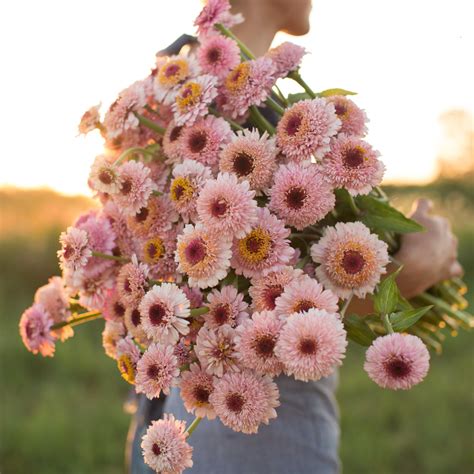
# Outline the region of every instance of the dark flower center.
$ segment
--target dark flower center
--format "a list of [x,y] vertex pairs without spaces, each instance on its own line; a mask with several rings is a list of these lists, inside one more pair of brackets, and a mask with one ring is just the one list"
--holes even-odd
[[300,300],[297,304],[294,309],[295,312],[304,312],[309,310],[313,308],[315,308],[315,306],[313,302],[308,300]]
[[340,103],[336,103],[335,105],[334,103],[336,115],[341,116],[345,115],[347,111],[347,108],[345,104]]
[[74,248],[70,245],[66,245],[64,249],[63,254],[64,258],[67,259],[71,258],[74,253]]
[[114,311],[117,316],[119,317],[123,317],[125,312],[125,308],[123,304],[121,302],[117,301],[116,301],[113,306]]
[[158,377],[160,373],[159,367],[155,364],[151,364],[147,369],[147,376],[152,379],[154,379]]
[[207,53],[207,58],[210,63],[214,63],[220,60],[221,56],[221,52],[219,48],[211,48]]
[[171,131],[169,137],[170,142],[174,142],[175,141],[180,137],[183,127],[181,126],[175,126]]
[[263,243],[264,243],[262,239],[257,236],[251,236],[247,239],[246,244],[247,250],[251,253],[259,253],[262,247]]
[[233,170],[239,177],[243,177],[251,174],[254,168],[254,158],[250,155],[245,152],[240,152],[234,157],[233,164]]
[[188,141],[189,149],[190,147],[191,152],[195,153],[199,153],[203,151],[207,144],[207,134],[203,131],[199,131],[192,133]]
[[283,291],[283,287],[280,285],[269,286],[265,291],[264,296],[265,303],[268,309],[273,310],[276,308],[275,301],[281,295]]
[[108,170],[103,170],[99,173],[98,177],[99,179],[102,183],[107,185],[112,183],[113,181],[113,177],[112,173]]
[[230,316],[230,310],[228,305],[226,304],[218,304],[213,310],[213,318],[216,323],[220,325],[224,324],[229,320]]
[[295,114],[291,116],[290,116],[286,124],[286,131],[288,135],[293,136],[298,133],[299,129],[300,126],[302,122],[302,117],[299,115]]
[[307,193],[305,189],[301,187],[292,187],[287,191],[285,196],[286,202],[289,208],[296,210],[300,209],[304,206],[307,195]]
[[166,315],[166,309],[163,305],[159,303],[155,303],[150,307],[149,311],[149,315],[150,321],[153,325],[157,326],[161,325],[165,321],[163,321]]
[[235,413],[240,413],[245,403],[245,401],[242,395],[238,393],[232,393],[226,396],[226,405],[229,410]]
[[360,272],[364,268],[365,262],[363,255],[360,252],[352,250],[346,250],[344,254],[342,261],[342,266],[346,273],[351,274],[355,274]]
[[167,78],[168,78],[175,75],[180,69],[180,66],[176,64],[172,64],[168,66],[167,67],[164,74]]
[[392,377],[397,378],[402,378],[407,376],[410,372],[410,368],[409,364],[400,358],[395,358],[391,360],[386,364],[386,370]]
[[133,325],[137,327],[140,325],[141,321],[141,315],[138,309],[134,309],[131,314],[131,320]]
[[185,250],[185,255],[186,259],[191,265],[195,265],[202,261],[206,256],[206,248],[204,242],[200,239],[193,239],[188,245]]
[[343,161],[346,167],[352,168],[356,168],[360,166],[364,161],[364,153],[362,149],[358,147],[354,148],[347,149],[344,155]]
[[152,451],[154,455],[159,456],[160,456],[161,452],[161,449],[156,442],[152,446]]
[[179,201],[182,196],[184,192],[184,187],[180,185],[177,185],[173,190],[176,200]]
[[208,389],[201,385],[199,385],[194,388],[193,393],[195,399],[200,403],[207,403],[209,398],[210,393]]
[[147,220],[149,213],[149,211],[147,207],[144,207],[140,209],[140,210],[135,216],[135,220],[140,223],[140,222],[144,222]]
[[35,329],[35,327],[34,323],[31,322],[33,321],[29,321],[26,325],[25,330],[27,338],[30,339],[34,333]]
[[211,213],[213,217],[222,217],[226,212],[228,208],[227,202],[223,199],[219,199],[214,201],[211,206]]
[[307,355],[313,355],[315,354],[317,349],[317,345],[315,340],[310,338],[304,338],[300,340],[299,345],[299,350],[302,354]]
[[157,255],[158,251],[158,249],[156,245],[152,243],[150,243],[147,247],[147,252],[149,257],[152,259]]
[[272,357],[273,352],[276,342],[274,337],[270,335],[261,335],[256,341],[255,346],[255,350],[257,354],[264,358]]
[[126,180],[122,182],[121,189],[121,193],[124,195],[126,195],[130,193],[132,188],[132,183],[130,179],[126,179]]
[[124,282],[123,287],[124,291],[128,293],[130,293],[132,292],[131,283],[130,285],[130,280],[127,278]]

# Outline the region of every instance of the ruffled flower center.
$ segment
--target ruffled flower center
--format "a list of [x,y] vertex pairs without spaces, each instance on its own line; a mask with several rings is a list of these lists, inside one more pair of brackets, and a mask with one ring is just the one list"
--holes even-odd
[[200,130],[191,133],[188,142],[188,146],[192,153],[199,153],[203,151],[207,144],[208,141],[207,132]]
[[300,127],[302,123],[302,116],[297,113],[293,113],[288,117],[287,122],[285,128],[286,132],[289,136],[293,136],[297,134],[299,131]]
[[234,93],[239,91],[246,83],[250,73],[250,67],[248,63],[241,63],[233,69],[228,75],[225,80],[225,86],[228,91]]
[[297,301],[292,310],[296,313],[309,311],[311,309],[316,307],[314,303],[312,301],[303,299],[298,301]]
[[123,195],[127,195],[131,192],[132,188],[132,180],[128,178],[126,179],[124,179],[121,184],[121,192]]
[[275,302],[278,297],[282,294],[283,290],[284,290],[282,285],[274,285],[266,288],[264,292],[264,301],[267,308],[271,310],[274,310],[276,306]]
[[220,48],[216,47],[212,47],[214,48],[210,48],[207,52],[206,57],[209,63],[216,63],[221,59],[222,55]]
[[160,447],[157,443],[153,443],[152,447],[152,451],[155,456],[160,456],[162,452],[161,448]]
[[227,408],[231,411],[235,413],[240,413],[242,410],[245,404],[245,400],[243,396],[239,393],[235,392],[231,393],[230,393],[226,396],[225,401]]
[[305,355],[313,355],[316,353],[317,349],[317,345],[316,341],[312,338],[306,337],[308,338],[303,338],[299,341],[298,348],[300,352],[301,353]]
[[285,194],[285,200],[287,205],[290,209],[297,210],[301,209],[304,205],[307,197],[307,193],[305,189],[301,187],[296,186],[287,190]]
[[348,110],[346,105],[342,103],[338,102],[337,101],[334,105],[336,114],[339,118],[341,118],[345,116],[347,114]]
[[150,306],[148,313],[151,324],[155,326],[158,326],[166,324],[168,319],[168,309],[165,305],[160,302],[157,302]]
[[139,211],[134,217],[136,222],[138,223],[142,223],[146,221],[149,215],[149,209],[146,207],[144,207],[139,210]]
[[141,321],[141,315],[138,309],[134,309],[131,314],[131,321],[134,326],[137,327],[140,325]]
[[238,245],[241,256],[248,262],[253,263],[258,263],[266,259],[270,253],[272,241],[269,232],[259,227],[250,232],[247,236],[238,241]]
[[122,377],[130,384],[134,384],[135,378],[135,370],[133,362],[131,360],[130,356],[126,354],[122,354],[117,361],[118,368],[120,372]]
[[232,168],[235,174],[239,177],[243,177],[247,176],[253,172],[255,166],[255,162],[254,157],[247,153],[243,151],[236,154],[233,160]]
[[398,357],[394,357],[385,364],[385,368],[389,375],[394,378],[403,378],[407,376],[410,372],[410,365],[402,358]]
[[119,301],[116,301],[113,306],[113,310],[116,316],[120,318],[124,316],[125,312],[125,308],[123,304]]
[[203,88],[200,83],[194,82],[188,82],[182,86],[180,92],[176,98],[176,103],[180,111],[184,111],[189,108],[197,104],[200,100],[202,93]]
[[162,239],[158,237],[156,237],[147,241],[144,246],[144,258],[146,263],[151,264],[156,264],[160,259],[163,255],[165,250]]
[[113,183],[115,176],[113,172],[109,169],[108,168],[104,168],[99,172],[98,177],[99,181],[106,185],[109,185]]
[[228,205],[226,201],[223,199],[217,199],[212,202],[210,207],[211,215],[214,217],[221,217],[225,215],[228,209]]
[[274,355],[273,354],[274,348],[276,344],[276,339],[273,335],[269,334],[264,334],[259,336],[255,339],[253,347],[256,353],[263,358],[268,358]]
[[183,202],[189,200],[193,197],[195,189],[193,185],[189,179],[181,176],[174,179],[171,184],[170,189],[170,196],[173,201],[178,202]]
[[350,168],[356,168],[360,166],[366,159],[364,149],[359,146],[349,148],[344,152],[343,157],[343,163],[345,167]]
[[189,73],[189,69],[187,61],[180,59],[170,61],[165,65],[161,68],[158,74],[157,79],[160,84],[164,86],[172,86],[176,85],[187,77]]
[[203,385],[196,385],[193,390],[193,395],[198,405],[203,405],[208,403],[210,394],[210,390],[206,387]]
[[353,275],[358,273],[364,268],[365,262],[363,255],[360,252],[352,250],[348,250],[344,252],[342,259],[341,264],[347,274]]
[[206,258],[207,254],[207,248],[205,242],[200,238],[195,238],[188,243],[184,251],[184,256],[185,254],[186,261],[192,265],[195,265],[201,262]]
[[183,127],[181,126],[174,126],[170,133],[169,137],[169,141],[171,142],[175,142],[180,137]]
[[229,304],[226,304],[222,303],[217,305],[212,309],[212,317],[215,323],[219,325],[222,325],[228,322],[231,317],[231,309]]

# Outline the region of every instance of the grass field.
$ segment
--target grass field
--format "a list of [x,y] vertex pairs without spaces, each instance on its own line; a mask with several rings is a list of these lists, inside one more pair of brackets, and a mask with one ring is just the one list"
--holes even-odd
[[[55,256],[58,232],[81,210],[90,206],[86,200],[59,197],[50,193],[16,193],[0,191],[1,215],[0,267],[1,271],[0,302],[1,419],[0,470],[2,474],[123,473],[123,455],[129,417],[122,409],[129,390],[118,374],[113,361],[103,354],[100,335],[102,323],[97,321],[76,329],[76,337],[64,344],[58,344],[54,359],[36,358],[24,349],[18,334],[18,319],[24,308],[30,305],[35,288],[45,282],[49,275],[58,273]],[[341,373],[339,395],[342,429],[341,453],[345,473],[394,474],[457,474],[472,473],[474,466],[473,446],[474,438],[473,371],[474,355],[471,334],[463,333],[455,338],[448,337],[442,358],[433,354],[431,370],[425,382],[411,391],[403,393],[380,390],[368,379],[362,369],[364,351],[351,346]],[[466,278],[474,289],[474,253],[471,248],[474,237],[474,198],[459,185],[451,193],[438,185],[422,190],[437,199],[441,211],[455,218],[457,232],[460,237],[460,255],[467,271]],[[420,194],[420,188],[397,189],[396,199],[402,207],[412,196]]]

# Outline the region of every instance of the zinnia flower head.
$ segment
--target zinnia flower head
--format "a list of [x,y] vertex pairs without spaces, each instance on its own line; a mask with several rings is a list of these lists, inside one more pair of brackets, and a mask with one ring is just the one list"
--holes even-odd
[[52,357],[55,351],[55,339],[51,331],[51,327],[54,321],[41,303],[35,303],[22,314],[19,325],[20,334],[25,347],[34,354],[40,354],[45,357],[47,356]]
[[181,288],[190,302],[190,308],[192,309],[201,307],[203,302],[203,295],[200,289],[198,288],[192,288],[187,285],[182,285]]
[[201,41],[200,47],[197,52],[197,58],[203,72],[214,76],[219,79],[223,79],[235,67],[240,63],[240,50],[236,42],[231,39],[218,34],[214,34],[204,37]]
[[184,127],[180,125],[177,125],[173,119],[169,124],[165,131],[163,136],[162,145],[164,153],[168,159],[168,162],[174,163],[179,161],[181,157],[179,145],[180,145],[180,140]]
[[425,345],[419,337],[408,334],[393,333],[377,338],[368,349],[366,353],[366,359],[364,367],[370,378],[381,387],[396,390],[400,389],[405,390],[409,389],[423,380],[429,369],[429,353]]
[[135,255],[134,255],[131,262],[123,265],[117,277],[117,290],[122,300],[127,304],[131,306],[135,306],[138,305],[144,295],[148,285],[147,279],[148,279],[149,270],[147,264],[139,263]]
[[95,191],[110,194],[114,194],[120,191],[120,184],[116,168],[113,166],[113,162],[111,162],[110,158],[104,155],[98,155],[95,159],[90,171],[88,183],[91,188]]
[[352,100],[345,96],[329,96],[326,101],[333,103],[335,107],[335,111],[342,124],[340,129],[340,133],[361,137],[365,136],[367,132],[366,122],[368,122],[368,119],[364,111],[357,106]]
[[230,5],[229,0],[208,0],[200,13],[194,22],[194,24],[198,29],[199,35],[206,35],[213,32],[214,26],[219,23],[228,28],[230,28],[243,21],[242,15],[238,14],[235,15],[230,13],[231,6]]
[[125,316],[126,308],[125,304],[120,300],[120,295],[115,287],[108,290],[104,306],[102,309],[102,312],[104,319],[108,320],[123,321]]
[[257,373],[274,377],[280,374],[283,369],[283,365],[274,352],[283,325],[283,321],[277,317],[273,311],[254,312],[252,318],[244,321],[237,329],[236,345],[239,359],[244,367],[255,370]]
[[268,424],[271,419],[276,418],[277,414],[275,408],[279,406],[279,392],[275,383],[267,376],[260,376],[250,371],[244,371],[240,373],[227,373],[220,380],[216,381],[214,391],[210,396],[210,400],[216,412],[223,424],[236,431],[248,434],[257,433],[261,423]]
[[236,274],[251,278],[265,275],[272,271],[278,270],[288,264],[293,255],[294,251],[287,238],[290,232],[277,217],[271,214],[267,208],[258,208],[257,213],[257,224],[242,238],[233,240],[231,266],[235,269]]
[[63,279],[57,276],[53,276],[49,280],[47,284],[37,289],[34,298],[34,302],[41,304],[46,311],[56,324],[66,320],[70,315],[68,294],[65,287]]
[[95,129],[100,127],[100,115],[99,111],[102,104],[97,105],[90,108],[82,115],[78,128],[79,134],[85,135],[94,130]]
[[233,327],[239,324],[248,317],[247,304],[244,300],[243,294],[239,293],[234,286],[228,285],[219,290],[215,289],[207,296],[209,312],[204,315],[205,325],[210,328],[217,328],[223,325],[227,324]]
[[209,75],[202,75],[189,80],[183,84],[176,95],[173,105],[174,118],[177,125],[185,125],[192,126],[198,117],[201,117],[207,114],[209,106],[217,95],[217,91],[216,87],[217,79]]
[[141,352],[140,351],[130,336],[127,336],[119,340],[116,345],[116,349],[117,365],[122,377],[130,384],[134,384],[135,380],[137,364],[141,356]]
[[276,72],[275,74],[277,78],[284,78],[291,72],[296,70],[300,67],[301,61],[306,52],[305,48],[290,42],[284,42],[278,46],[269,50],[266,56],[272,60],[276,67]]
[[178,264],[178,271],[182,272],[188,275],[188,284],[192,287],[196,286],[202,289],[215,286],[218,282],[226,276],[230,265],[231,249],[231,241],[209,233],[200,223],[195,226],[188,224],[184,229],[182,234],[178,236],[176,256],[176,261]]
[[215,329],[211,329],[204,326],[199,330],[196,341],[195,352],[202,367],[208,374],[220,377],[227,372],[234,372],[240,370],[238,365],[237,354],[235,347],[235,331],[230,325],[224,325]]
[[211,420],[216,417],[215,411],[209,401],[209,397],[213,391],[214,387],[214,377],[201,369],[197,363],[192,363],[189,370],[182,373],[180,384],[180,393],[185,407],[188,412],[193,413],[198,417],[202,418],[206,417]]
[[330,138],[336,134],[341,126],[341,122],[336,115],[334,105],[321,98],[322,99],[304,100],[299,102],[286,110],[277,127],[277,143],[281,150],[290,160],[299,162],[308,160],[313,156],[318,159],[323,157],[329,149]]
[[306,313],[298,313],[290,316],[282,330],[275,350],[277,355],[285,366],[285,371],[288,375],[292,375],[298,380],[307,381],[311,380],[315,381],[332,374],[336,367],[341,365],[344,357],[347,344],[346,333],[342,324],[337,315],[321,310],[311,309]]
[[240,238],[251,231],[252,225],[256,224],[257,218],[257,203],[253,198],[256,192],[249,190],[249,184],[247,181],[239,182],[236,176],[226,173],[220,173],[215,180],[208,180],[201,191],[197,203],[197,211],[200,220],[209,231],[230,238],[235,237]]
[[277,167],[276,158],[278,153],[278,149],[275,145],[275,139],[270,137],[266,131],[261,137],[257,129],[250,130],[246,130],[237,132],[232,141],[223,148],[219,164],[220,171],[234,174],[238,177],[240,181],[247,180],[250,184],[250,188],[258,191],[263,190],[271,186],[274,173]]
[[151,233],[152,237],[140,241],[142,260],[149,265],[150,275],[155,279],[167,280],[176,276],[176,270],[177,266],[175,261],[176,239],[178,230],[177,225],[175,228],[159,235]]
[[225,78],[222,91],[225,100],[222,106],[223,110],[231,115],[234,119],[244,115],[251,106],[259,106],[267,99],[276,80],[275,74],[276,70],[273,61],[266,57],[261,57],[257,59],[243,62],[236,66]]
[[139,310],[137,306],[128,306],[125,313],[124,318],[124,323],[129,333],[138,341],[142,344],[146,342],[147,347],[151,342],[148,338],[142,326],[141,321],[141,315]]
[[159,286],[155,285],[145,295],[141,301],[139,308],[142,317],[141,321],[142,327],[149,338],[156,342],[164,344],[174,344],[179,340],[180,334],[187,334],[189,331],[189,321],[185,318],[188,318],[190,314],[189,302],[184,293],[178,286],[172,283],[163,283]]
[[119,321],[107,320],[102,334],[102,342],[106,355],[116,360],[117,358],[117,343],[126,335],[126,331],[125,327],[123,323]]
[[269,207],[274,213],[288,225],[300,230],[319,221],[335,207],[335,197],[331,187],[326,181],[315,165],[311,164],[305,166],[301,164],[290,163],[286,165],[281,165],[275,175],[275,182],[270,192],[271,196]]
[[186,441],[187,435],[184,422],[176,420],[173,415],[165,414],[163,418],[152,422],[142,440],[141,446],[146,464],[152,468],[155,472],[165,474],[181,474],[185,469],[193,466],[192,455],[193,448]]
[[356,137],[341,134],[338,138],[334,139],[331,143],[331,150],[325,157],[322,162],[322,166],[323,174],[330,184],[336,188],[344,188],[352,195],[368,194],[373,187],[381,183],[385,169],[384,165],[378,158],[380,154],[376,151],[366,142]]
[[289,283],[284,289],[281,295],[276,300],[276,304],[275,313],[285,319],[293,313],[306,312],[313,308],[324,310],[331,313],[338,313],[338,297],[330,290],[324,290],[323,286],[316,280],[306,275],[302,275],[299,279]]
[[137,393],[144,393],[150,399],[156,398],[160,396],[161,391],[168,395],[172,386],[176,385],[179,374],[179,370],[177,357],[174,355],[173,346],[160,344],[151,344],[139,361],[137,365],[136,384],[136,389]]
[[341,298],[348,298],[352,293],[363,299],[368,293],[372,293],[380,278],[386,271],[385,267],[389,262],[387,244],[379,239],[377,235],[371,233],[369,228],[360,222],[344,223],[339,222],[333,227],[326,227],[322,238],[310,248],[313,261],[320,264],[315,271],[319,281]]
[[71,226],[67,228],[66,232],[62,232],[60,236],[61,250],[58,251],[58,256],[60,261],[60,265],[63,270],[69,270],[73,272],[81,272],[87,264],[92,255],[92,250],[89,243],[88,234],[86,231]]

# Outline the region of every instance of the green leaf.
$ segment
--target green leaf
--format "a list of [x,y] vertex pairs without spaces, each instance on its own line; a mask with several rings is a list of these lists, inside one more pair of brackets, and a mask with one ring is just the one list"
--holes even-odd
[[429,311],[433,306],[427,306],[425,307],[417,308],[394,313],[390,315],[390,319],[392,327],[395,331],[401,332],[406,330],[413,325]]
[[389,314],[395,311],[399,302],[400,294],[396,281],[396,278],[401,270],[401,266],[397,271],[391,274],[381,282],[375,295],[374,296],[374,307],[377,312],[381,314]]
[[373,196],[368,195],[366,196],[360,196],[356,198],[356,202],[359,208],[363,211],[360,220],[370,228],[380,231],[390,231],[400,233],[406,233],[423,231],[425,228],[413,220],[408,218],[389,204],[381,201]]
[[361,345],[366,346],[370,346],[373,341],[376,337],[375,334],[364,320],[364,319],[357,315],[349,315],[344,318],[344,325],[347,332],[349,338],[355,342]]
[[351,95],[357,95],[357,93],[340,88],[331,88],[333,89],[328,89],[323,91],[316,94],[319,97],[328,97],[336,95],[344,95],[342,96]]
[[302,100],[311,99],[311,97],[306,92],[302,92],[302,93],[289,94],[287,98],[287,99],[290,104],[294,104]]

